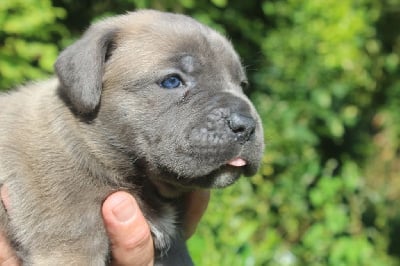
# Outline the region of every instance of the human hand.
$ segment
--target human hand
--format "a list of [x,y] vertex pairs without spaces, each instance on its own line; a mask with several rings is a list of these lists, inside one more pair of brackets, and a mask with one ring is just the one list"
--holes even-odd
[[[149,227],[135,199],[128,192],[119,191],[110,195],[105,201],[102,207],[103,220],[110,240],[113,263],[112,265],[119,266],[153,265],[154,257],[153,241],[151,235]],[[188,238],[194,233],[197,226],[208,205],[211,192],[202,190],[189,193],[186,200],[186,215],[184,223],[185,233],[185,237]],[[18,266],[22,264],[19,261],[5,236],[0,231],[0,266]],[[10,208],[10,204],[6,189],[3,185],[1,188],[1,199],[6,208]]]

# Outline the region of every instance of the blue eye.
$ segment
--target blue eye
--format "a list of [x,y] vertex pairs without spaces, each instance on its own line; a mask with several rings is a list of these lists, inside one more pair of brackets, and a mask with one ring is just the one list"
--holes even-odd
[[169,89],[177,88],[183,85],[183,82],[179,76],[173,75],[175,76],[170,76],[161,81],[160,86],[164,88]]

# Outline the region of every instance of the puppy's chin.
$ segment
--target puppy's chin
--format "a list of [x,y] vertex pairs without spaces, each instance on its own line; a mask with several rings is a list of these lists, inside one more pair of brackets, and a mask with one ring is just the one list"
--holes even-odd
[[248,174],[245,167],[238,167],[229,165],[225,165],[205,176],[193,178],[171,178],[173,176],[168,175],[170,178],[165,178],[166,176],[162,179],[156,179],[152,181],[160,195],[167,198],[175,198],[180,196],[183,194],[192,190],[199,189],[223,188],[232,184],[238,180],[242,174]]
[[227,165],[214,171],[207,175],[202,177],[194,178],[188,180],[184,180],[185,184],[190,186],[202,188],[223,188],[228,186],[232,184],[243,174],[244,168],[242,167],[238,167]]

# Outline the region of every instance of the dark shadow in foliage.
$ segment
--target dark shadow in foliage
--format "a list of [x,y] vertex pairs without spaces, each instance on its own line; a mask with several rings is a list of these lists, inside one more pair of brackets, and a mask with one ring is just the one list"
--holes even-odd
[[390,231],[389,235],[390,241],[389,239],[388,253],[393,256],[396,257],[400,258],[400,215],[397,216],[389,221],[389,225]]
[[[400,9],[398,5],[396,5],[394,0],[391,7],[390,1],[384,1],[384,11],[377,24],[377,35],[382,45],[383,52],[387,54],[394,53],[398,53],[398,46],[400,43],[400,32],[398,27],[393,27],[393,25],[400,25]],[[400,258],[400,221],[399,204],[395,202],[391,202],[391,204],[388,204],[386,212],[394,215],[389,221],[387,225],[389,232],[389,238],[388,253],[395,257]],[[393,84],[398,78],[400,74],[400,69],[398,66],[396,71],[390,73],[384,69],[385,73],[384,78],[381,82],[381,90],[379,90],[381,102],[382,105],[389,106],[398,106],[397,100],[394,96]]]

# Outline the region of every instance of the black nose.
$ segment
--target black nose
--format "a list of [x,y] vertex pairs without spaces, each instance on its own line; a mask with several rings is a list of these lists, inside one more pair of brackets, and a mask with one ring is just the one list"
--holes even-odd
[[249,140],[250,138],[254,133],[256,127],[256,123],[254,119],[251,117],[237,113],[232,113],[228,118],[228,124],[231,130],[236,134],[237,140],[241,142],[245,142]]

